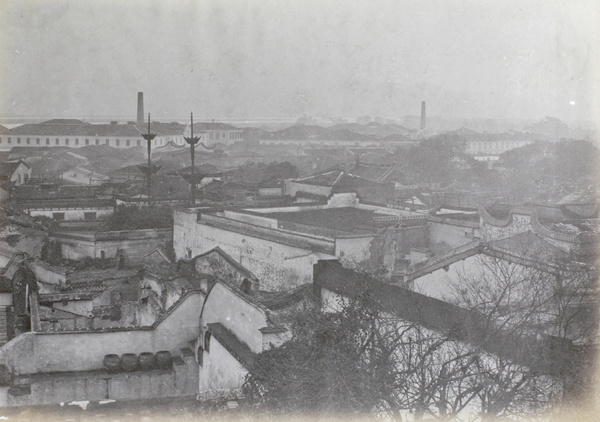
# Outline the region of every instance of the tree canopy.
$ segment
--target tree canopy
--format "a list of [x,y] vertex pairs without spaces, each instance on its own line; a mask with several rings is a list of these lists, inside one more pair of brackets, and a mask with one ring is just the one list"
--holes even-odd
[[167,206],[160,206],[156,205],[150,206],[132,206],[120,205],[112,215],[105,220],[105,227],[109,230],[129,230],[159,228],[169,228],[173,226],[173,212],[171,208]]

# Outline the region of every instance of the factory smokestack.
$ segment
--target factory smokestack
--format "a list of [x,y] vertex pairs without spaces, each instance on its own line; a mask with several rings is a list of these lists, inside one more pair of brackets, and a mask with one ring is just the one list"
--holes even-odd
[[424,101],[422,101],[421,112],[421,118],[420,129],[423,130],[425,129],[426,125],[426,102]]
[[137,113],[137,124],[139,125],[143,125],[144,123],[144,109],[143,92],[138,92]]

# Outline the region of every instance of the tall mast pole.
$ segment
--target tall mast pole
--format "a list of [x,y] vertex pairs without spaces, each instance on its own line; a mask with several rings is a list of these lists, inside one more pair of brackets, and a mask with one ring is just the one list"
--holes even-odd
[[150,207],[152,200],[151,176],[158,171],[159,167],[152,165],[151,160],[151,141],[156,137],[156,133],[151,133],[150,130],[150,113],[148,113],[148,131],[146,134],[142,134],[143,138],[147,140],[147,156],[148,158],[146,166],[138,166],[144,173],[146,177],[146,183],[148,191],[148,204]]
[[191,137],[183,137],[190,146],[191,162],[191,176],[190,199],[190,205],[193,207],[195,204],[196,179],[195,176],[195,146],[199,141],[201,137],[194,137],[193,115],[192,111],[190,114],[191,120]]

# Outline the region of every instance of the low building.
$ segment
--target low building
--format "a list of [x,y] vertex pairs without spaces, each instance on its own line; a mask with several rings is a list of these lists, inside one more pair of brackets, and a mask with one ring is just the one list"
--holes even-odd
[[[245,140],[244,139],[243,130],[228,124],[217,122],[201,122],[199,123],[194,123],[194,135],[201,135],[201,141],[207,145],[224,144],[231,144]],[[186,136],[192,135],[189,126],[186,130]]]
[[173,246],[176,258],[191,257],[208,251],[218,246],[240,263],[255,273],[262,281],[264,290],[285,289],[310,282],[312,275],[312,266],[317,260],[338,257],[350,265],[356,265],[371,257],[371,242],[387,228],[397,226],[399,230],[415,232],[410,236],[421,238],[427,231],[427,220],[425,215],[395,209],[362,204],[354,193],[332,194],[326,203],[315,202],[276,207],[233,209],[197,208],[176,210],[174,216]]
[[274,295],[263,292],[243,291],[231,283],[220,280],[213,284],[207,295],[201,315],[202,330],[196,345],[196,354],[199,365],[199,394],[200,398],[235,394],[241,387],[256,355],[261,352],[281,345],[291,337],[290,324],[295,313],[303,311],[308,306],[313,306],[313,299],[310,285],[304,285],[290,291],[280,292]]
[[395,196],[395,187],[393,183],[389,183],[377,182],[362,178],[340,169],[334,169],[327,171],[311,175],[303,178],[285,180],[284,194],[294,197],[300,196],[308,194],[318,196],[325,198],[330,196],[334,193],[347,192],[355,192],[360,197],[361,201],[382,204],[386,204],[392,201]]
[[0,163],[0,181],[4,181],[12,183],[14,185],[21,185],[26,184],[31,177],[31,173],[32,171],[30,166],[22,160],[15,161],[9,161]]
[[61,176],[62,180],[70,183],[88,185],[99,185],[106,182],[110,181],[111,177],[84,168],[78,167],[74,167],[63,172]]
[[[18,126],[0,134],[0,150],[9,150],[14,147],[37,148],[48,148],[59,147],[78,148],[95,145],[106,145],[117,148],[146,147],[146,142],[141,135],[147,131],[146,125],[126,124],[119,124],[115,122],[108,124],[93,124],[74,119],[54,119],[45,122]],[[183,138],[185,126],[177,123],[168,124],[153,122],[150,130],[158,134],[153,142],[152,147],[162,146],[172,142],[182,144],[186,143]]]

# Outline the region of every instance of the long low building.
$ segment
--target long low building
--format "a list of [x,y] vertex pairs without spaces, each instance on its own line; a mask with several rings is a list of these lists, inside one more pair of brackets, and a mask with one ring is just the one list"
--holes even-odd
[[[147,144],[141,134],[147,133],[147,126],[130,123],[125,124],[114,122],[110,124],[93,124],[75,119],[54,119],[39,123],[22,125],[9,130],[0,135],[0,150],[9,150],[14,147],[28,147],[32,148],[51,147],[60,147],[79,148],[94,145],[106,145],[117,148],[145,147]],[[150,128],[151,132],[158,134],[152,143],[152,147],[158,147],[173,142],[177,144],[185,144],[183,137],[186,126],[176,122],[170,123],[153,122]]]

